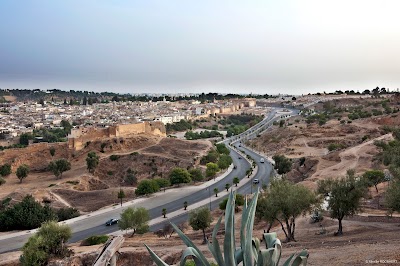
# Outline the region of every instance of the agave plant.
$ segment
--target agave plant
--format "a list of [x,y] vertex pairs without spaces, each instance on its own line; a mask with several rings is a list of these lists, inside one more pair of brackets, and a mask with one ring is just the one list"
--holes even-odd
[[[264,233],[263,236],[266,247],[261,249],[260,239],[252,236],[256,206],[259,192],[257,191],[248,205],[246,200],[243,208],[240,235],[240,246],[236,247],[235,238],[234,212],[235,208],[235,193],[231,192],[228,199],[225,214],[225,231],[223,252],[216,236],[221,224],[222,216],[219,219],[213,230],[211,243],[208,241],[208,247],[218,265],[221,266],[232,266],[240,264],[244,266],[278,266],[281,256],[281,243],[275,233]],[[197,266],[211,266],[202,252],[198,248],[176,225],[172,224],[173,227],[187,247],[184,251],[179,265],[183,266],[188,258],[191,257]],[[293,254],[284,262],[283,266],[307,265],[308,252],[303,250],[297,254]],[[163,261],[145,244],[153,260],[157,266],[169,266]]]

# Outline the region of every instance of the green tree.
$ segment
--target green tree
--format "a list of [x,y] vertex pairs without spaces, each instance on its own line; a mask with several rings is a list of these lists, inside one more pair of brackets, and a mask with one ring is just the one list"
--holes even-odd
[[28,166],[24,164],[20,165],[17,169],[16,174],[17,178],[21,181],[19,182],[22,183],[22,180],[26,178],[28,176],[29,172],[30,171]]
[[229,155],[230,153],[229,149],[227,148],[225,144],[221,143],[220,144],[216,144],[216,148],[218,152],[218,153],[222,154]]
[[330,212],[330,217],[334,219],[338,219],[339,223],[338,231],[334,235],[342,235],[343,233],[342,221],[344,217],[353,215],[357,213],[361,208],[360,203],[360,199],[362,198],[366,191],[365,183],[354,176],[354,171],[348,171],[346,177],[339,179],[330,179],[322,180],[318,182],[318,193],[328,196],[328,208]]
[[183,205],[184,205],[184,210],[187,210],[188,204],[188,203],[186,200]]
[[161,188],[165,188],[170,186],[171,185],[170,180],[169,180],[165,178],[157,178],[153,179],[158,185]]
[[228,183],[226,183],[225,188],[227,192],[228,192],[231,185]]
[[395,211],[400,212],[400,181],[398,180],[394,180],[396,181],[390,181],[390,185],[387,190],[386,192],[385,199],[385,203],[388,209],[389,214],[391,214]]
[[203,234],[203,243],[204,245],[207,241],[205,233],[205,230],[210,227],[212,221],[212,217],[210,212],[208,208],[201,208],[191,211],[189,214],[189,223],[190,225],[195,231],[202,230]]
[[146,195],[154,193],[159,191],[160,189],[160,188],[157,182],[153,180],[143,180],[141,181],[140,181],[135,192],[136,195]]
[[62,126],[60,127],[63,127],[65,134],[66,135],[68,135],[71,131],[73,127],[70,123],[70,122],[66,120],[62,120],[60,125]]
[[206,176],[210,178],[214,178],[215,180],[215,177],[218,171],[220,170],[217,164],[211,162],[206,164]]
[[67,171],[71,169],[71,164],[68,160],[64,159],[59,159],[51,162],[50,163],[48,167],[49,170],[52,171],[56,178],[60,178],[61,180],[63,172]]
[[162,211],[163,218],[166,218],[167,210],[166,208],[163,208]]
[[196,181],[200,182],[204,180],[204,176],[202,170],[199,168],[193,168],[189,170],[189,173],[192,180],[196,182]]
[[169,176],[171,184],[174,185],[174,184],[178,184],[178,186],[182,183],[190,183],[191,181],[190,175],[188,171],[186,169],[180,168],[177,167],[172,170]]
[[218,188],[214,188],[213,190],[216,197],[218,197],[219,188],[218,190]]
[[31,134],[27,133],[24,133],[20,135],[19,144],[26,146],[30,145],[29,144],[29,140],[33,139],[33,136]]
[[54,147],[50,147],[49,151],[51,156],[53,157],[55,155],[55,151],[56,151]]
[[231,157],[228,155],[222,154],[220,157],[219,161],[218,162],[218,167],[221,169],[227,169],[230,165],[233,162]]
[[376,191],[378,194],[378,190],[377,185],[380,183],[384,182],[385,178],[384,172],[379,170],[369,170],[364,173],[363,176],[367,182],[369,186],[375,186]]
[[122,208],[122,204],[123,200],[126,196],[124,190],[120,189],[120,190],[117,195],[117,198],[120,199],[120,204]]
[[4,177],[10,175],[11,173],[11,165],[9,164],[5,164],[1,166],[0,169],[0,175]]
[[133,230],[131,237],[132,236],[136,233],[142,234],[149,231],[149,227],[148,223],[150,219],[149,211],[142,207],[135,208],[133,207],[128,207],[126,210],[121,213],[120,219],[118,223],[118,227],[122,230]]
[[[286,180],[273,180],[270,185],[270,189],[260,197],[257,207],[258,217],[264,218],[267,222],[275,221],[275,220],[279,222],[284,233],[287,241],[295,241],[295,236],[296,218],[300,215],[312,209],[313,205],[317,203],[316,195],[311,191],[303,186],[294,184]],[[269,204],[275,207],[274,211],[270,213],[265,213],[266,210],[271,210]],[[267,203],[267,206],[262,205]]]
[[240,180],[236,175],[233,179],[233,184],[235,184],[236,188],[240,182]]
[[278,174],[284,174],[290,171],[292,166],[292,161],[288,158],[287,158],[283,155],[274,155],[273,158],[274,162],[275,160],[275,164],[274,168],[277,170]]
[[94,151],[90,151],[92,152],[89,152],[86,159],[87,167],[88,171],[93,174],[96,168],[99,163],[99,157]]
[[31,237],[29,239],[22,249],[23,253],[20,258],[20,262],[22,266],[36,266],[47,265],[48,260],[52,257],[64,257],[70,254],[70,252],[66,246],[66,242],[71,238],[72,234],[70,227],[66,225],[60,225],[54,221],[50,221],[43,224],[38,231]]

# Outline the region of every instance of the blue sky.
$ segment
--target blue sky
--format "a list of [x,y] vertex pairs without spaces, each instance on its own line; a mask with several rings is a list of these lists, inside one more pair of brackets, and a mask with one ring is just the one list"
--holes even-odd
[[212,1],[208,0],[196,1],[107,1],[103,0],[93,1],[65,1],[49,0],[35,1],[1,0],[0,5],[0,88],[78,89],[99,91],[134,92],[191,92],[214,91],[218,92],[289,93],[298,94],[325,90],[348,89],[363,90],[381,86],[396,89],[400,86],[400,27],[400,17],[396,13],[400,8],[398,1],[347,0],[327,1],[313,0],[291,1],[242,1],[228,0]]

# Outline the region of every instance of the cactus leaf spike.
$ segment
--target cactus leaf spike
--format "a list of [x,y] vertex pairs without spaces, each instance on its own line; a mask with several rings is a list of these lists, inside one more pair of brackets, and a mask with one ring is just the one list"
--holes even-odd
[[222,215],[217,222],[213,230],[212,237],[212,243],[208,243],[208,247],[210,251],[215,259],[218,265],[223,266],[225,265],[224,261],[220,247],[217,237],[216,237],[221,223],[222,217]]
[[255,258],[253,257],[252,248],[253,250],[252,239],[252,233],[253,229],[255,212],[257,203],[258,195],[259,191],[257,190],[252,199],[246,211],[246,215],[245,220],[241,223],[245,222],[244,231],[244,244],[243,255],[244,253],[243,260],[243,265],[253,265],[254,261],[259,257]]
[[292,263],[291,266],[297,266],[301,265],[305,266],[307,264],[308,254],[307,250],[302,250],[296,257]]
[[206,258],[205,257],[192,241],[174,224],[172,222],[171,224],[175,231],[179,236],[185,244],[187,247],[191,247],[195,249],[198,253],[199,254],[198,259],[200,259],[203,264],[201,265],[210,266]]
[[295,255],[295,253],[293,253],[284,263],[282,266],[290,266],[290,263],[292,259]]
[[201,257],[201,256],[197,250],[195,248],[191,247],[187,247],[184,251],[181,258],[180,265],[180,266],[184,266],[188,257],[190,256],[194,261],[196,266],[206,266],[199,257]]
[[170,266],[163,261],[145,244],[144,244],[147,249],[149,252],[152,259],[155,263],[158,266]]
[[235,198],[235,194],[231,191],[227,202],[225,214],[225,227],[224,250],[224,258],[226,265],[235,265],[235,250],[236,252],[235,243],[235,234],[234,236],[235,231],[234,220]]

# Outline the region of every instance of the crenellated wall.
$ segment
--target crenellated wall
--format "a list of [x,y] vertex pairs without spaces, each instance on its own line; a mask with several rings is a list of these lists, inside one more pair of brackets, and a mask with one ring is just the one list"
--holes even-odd
[[113,126],[106,128],[92,128],[74,129],[71,133],[68,138],[68,148],[77,151],[83,149],[88,142],[100,139],[115,137],[126,137],[134,135],[143,134],[147,134],[164,137],[166,136],[166,130],[164,124],[160,122],[139,122],[141,123],[129,124],[125,124]]

